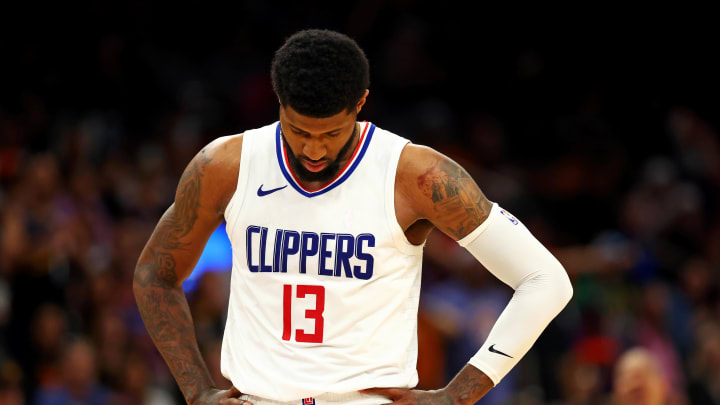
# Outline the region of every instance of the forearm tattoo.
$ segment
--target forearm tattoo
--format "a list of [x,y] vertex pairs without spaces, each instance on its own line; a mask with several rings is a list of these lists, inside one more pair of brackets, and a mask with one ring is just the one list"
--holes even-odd
[[162,355],[188,401],[205,388],[213,384],[197,345],[193,323],[186,298],[178,281],[176,256],[189,245],[182,240],[192,229],[198,217],[197,213],[200,203],[200,194],[205,167],[210,160],[202,152],[186,170],[180,180],[175,204],[163,215],[136,269],[134,286],[137,303],[148,332]]
[[436,216],[436,225],[443,231],[459,240],[468,234],[487,218],[492,205],[487,199],[471,177],[464,169],[449,159],[438,159],[421,175],[417,179],[417,185],[425,196],[431,199]]
[[447,391],[443,390],[439,390],[431,394],[419,396],[417,399],[417,405],[455,405],[453,399]]
[[460,404],[473,404],[487,393],[493,386],[492,381],[481,371],[470,365],[466,365],[461,371],[448,385],[445,391],[454,399],[453,403]]

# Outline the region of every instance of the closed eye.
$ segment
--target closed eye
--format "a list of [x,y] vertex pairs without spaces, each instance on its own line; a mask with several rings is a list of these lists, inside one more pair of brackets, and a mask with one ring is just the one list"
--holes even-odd
[[[293,133],[297,135],[305,137],[310,136],[310,133],[309,133],[298,128],[291,124],[289,126]],[[331,137],[336,137],[340,135],[342,132],[341,128],[336,130],[328,132],[324,134]]]

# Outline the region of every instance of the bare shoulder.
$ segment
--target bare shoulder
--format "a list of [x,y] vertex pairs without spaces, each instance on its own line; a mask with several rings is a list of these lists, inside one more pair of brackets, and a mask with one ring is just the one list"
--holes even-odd
[[[223,171],[229,171],[238,169],[242,147],[243,134],[225,136],[215,139],[203,148],[198,155],[202,155],[211,162],[211,168],[221,175]],[[237,179],[237,172],[235,176]]]
[[186,199],[188,195],[196,194],[203,208],[222,214],[234,191],[237,183],[243,136],[239,134],[217,138],[211,142],[198,152],[186,168],[180,180],[176,194],[176,201]]
[[492,204],[485,196],[479,187],[466,170],[450,158],[431,148],[420,145],[408,144],[403,150],[399,161],[396,182],[396,192],[404,203],[409,206],[419,219],[425,219],[452,238],[457,240],[467,235],[486,219],[489,214]]

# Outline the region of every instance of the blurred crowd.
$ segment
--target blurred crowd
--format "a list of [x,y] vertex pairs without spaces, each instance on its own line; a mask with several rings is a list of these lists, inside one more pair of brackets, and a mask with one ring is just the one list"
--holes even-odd
[[[641,91],[595,77],[590,54],[566,56],[544,48],[484,48],[484,66],[469,66],[441,45],[467,33],[431,26],[425,18],[406,16],[399,4],[369,11],[353,8],[353,18],[337,27],[331,14],[303,15],[307,23],[348,31],[365,48],[371,62],[371,94],[360,118],[446,153],[469,170],[487,196],[517,216],[560,260],[573,278],[574,298],[515,369],[482,402],[490,404],[720,404],[720,140],[717,124],[690,92],[643,99]],[[214,137],[242,132],[277,120],[277,102],[271,90],[268,71],[273,50],[298,27],[291,24],[293,9],[279,15],[259,3],[251,3],[255,17],[223,29],[224,41],[211,42],[211,34],[179,33],[182,47],[149,23],[157,9],[136,9],[111,19],[108,9],[90,9],[86,23],[97,36],[79,43],[71,33],[58,33],[58,38],[30,37],[9,51],[18,56],[2,77],[0,100],[0,404],[167,404],[182,403],[182,396],[145,330],[134,301],[131,285],[136,260],[160,215],[171,203],[179,175],[195,153]],[[426,245],[419,325],[420,388],[443,387],[479,348],[512,293],[447,236],[434,232]],[[218,368],[230,276],[227,272],[206,272],[188,296],[200,347],[219,388],[229,387]],[[137,25],[132,28],[116,27],[126,17]],[[261,29],[268,34],[256,40],[250,33]],[[111,29],[92,22],[104,17]]]

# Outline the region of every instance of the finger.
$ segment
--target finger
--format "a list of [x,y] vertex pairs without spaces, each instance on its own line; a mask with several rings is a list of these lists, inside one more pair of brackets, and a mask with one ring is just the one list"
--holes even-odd
[[360,390],[360,392],[368,394],[372,394],[384,396],[389,398],[395,400],[403,396],[408,390],[401,388],[370,388],[366,389]]
[[253,405],[251,402],[244,400],[236,398],[228,398],[220,401],[219,402],[220,405]]
[[233,385],[228,391],[227,389],[227,394],[229,397],[236,398],[243,394],[235,387]]

